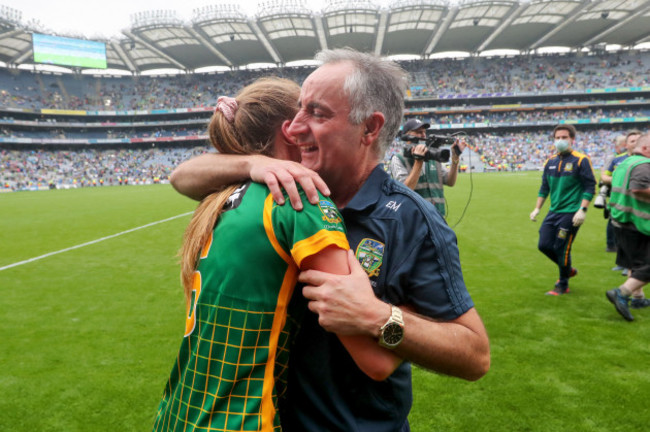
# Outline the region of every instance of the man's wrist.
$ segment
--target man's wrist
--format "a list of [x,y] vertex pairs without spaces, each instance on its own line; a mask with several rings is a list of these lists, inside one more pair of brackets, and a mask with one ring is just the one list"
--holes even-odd
[[396,306],[390,304],[391,314],[384,324],[380,327],[378,341],[379,345],[385,348],[394,349],[401,343],[404,338],[404,324],[402,311]]
[[420,169],[424,161],[424,156],[420,156],[419,158],[414,158],[413,164],[414,168],[417,164],[418,165],[420,166]]
[[379,320],[375,320],[372,326],[376,329],[375,333],[375,337],[378,338],[381,336],[381,328],[390,318],[392,314],[392,305],[388,303],[382,301],[383,305],[380,309],[381,311],[379,314]]
[[255,163],[260,160],[260,155],[250,155],[245,158],[241,158],[241,163],[243,167],[242,172],[246,172],[247,177],[255,181],[259,181],[259,179],[255,179],[253,173],[254,173]]
[[585,212],[587,212],[588,208],[583,206],[582,208],[581,206],[581,210]]

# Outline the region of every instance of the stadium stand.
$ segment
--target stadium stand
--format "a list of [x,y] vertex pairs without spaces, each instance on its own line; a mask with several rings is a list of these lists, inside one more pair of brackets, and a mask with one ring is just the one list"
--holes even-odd
[[[15,69],[0,69],[0,145],[2,167],[1,190],[14,190],[165,181],[173,166],[184,158],[207,150],[205,127],[219,94],[231,94],[260,76],[275,74],[301,82],[313,69],[309,67],[287,68],[247,70],[205,74],[112,77],[71,74],[38,73]],[[463,156],[464,170],[471,166],[477,171],[539,169],[548,155],[550,126],[563,122],[576,123],[580,133],[576,149],[589,154],[598,169],[611,151],[613,136],[627,129],[647,127],[648,115],[650,52],[637,51],[593,54],[533,55],[507,57],[424,60],[400,62],[410,75],[406,117],[415,116],[432,124],[437,133],[466,133],[472,149]],[[90,159],[105,164],[105,168],[77,169]],[[403,143],[396,141],[385,157],[402,150]]]

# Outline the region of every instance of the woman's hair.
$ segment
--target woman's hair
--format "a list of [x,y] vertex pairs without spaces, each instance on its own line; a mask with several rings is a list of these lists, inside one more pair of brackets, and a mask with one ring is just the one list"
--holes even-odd
[[[236,104],[230,98],[227,108],[234,108],[234,117],[228,109],[217,109],[211,119],[208,129],[211,143],[220,153],[246,155],[259,154],[268,155],[272,154],[274,140],[284,121],[292,119],[297,112],[300,89],[295,82],[280,78],[262,78],[242,89],[235,98]],[[183,244],[179,253],[181,257],[181,280],[188,305],[191,301],[193,275],[197,267],[200,252],[208,240],[227,201],[239,185],[229,185],[205,197],[198,206],[185,232]]]

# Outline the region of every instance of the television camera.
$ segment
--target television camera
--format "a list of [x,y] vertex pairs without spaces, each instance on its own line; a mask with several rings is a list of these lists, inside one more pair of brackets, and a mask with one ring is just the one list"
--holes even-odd
[[594,207],[601,209],[604,211],[603,215],[606,220],[609,216],[609,211],[607,207],[607,199],[609,198],[611,190],[610,185],[606,185],[601,182],[599,185],[599,192],[596,197],[594,201]]
[[[460,155],[461,152],[457,146],[453,147],[446,147],[453,145],[456,139],[452,136],[442,135],[428,134],[425,139],[407,135],[401,135],[400,139],[405,142],[412,143],[404,148],[404,156],[408,158],[421,159],[425,161],[433,160],[443,163],[449,162],[451,154],[450,148],[453,148],[456,154]],[[427,147],[426,153],[422,156],[413,154],[412,149],[421,141],[423,141]]]

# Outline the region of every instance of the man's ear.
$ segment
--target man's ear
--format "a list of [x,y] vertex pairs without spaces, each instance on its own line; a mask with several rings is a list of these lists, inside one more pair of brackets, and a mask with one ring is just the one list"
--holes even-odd
[[385,123],[385,118],[383,113],[376,111],[368,117],[364,122],[364,132],[362,138],[362,143],[367,145],[371,145],[376,142],[381,131]]
[[291,123],[291,121],[289,120],[285,120],[282,124],[281,129],[282,135],[285,140],[289,143],[295,143],[295,139],[288,133],[288,129]]

